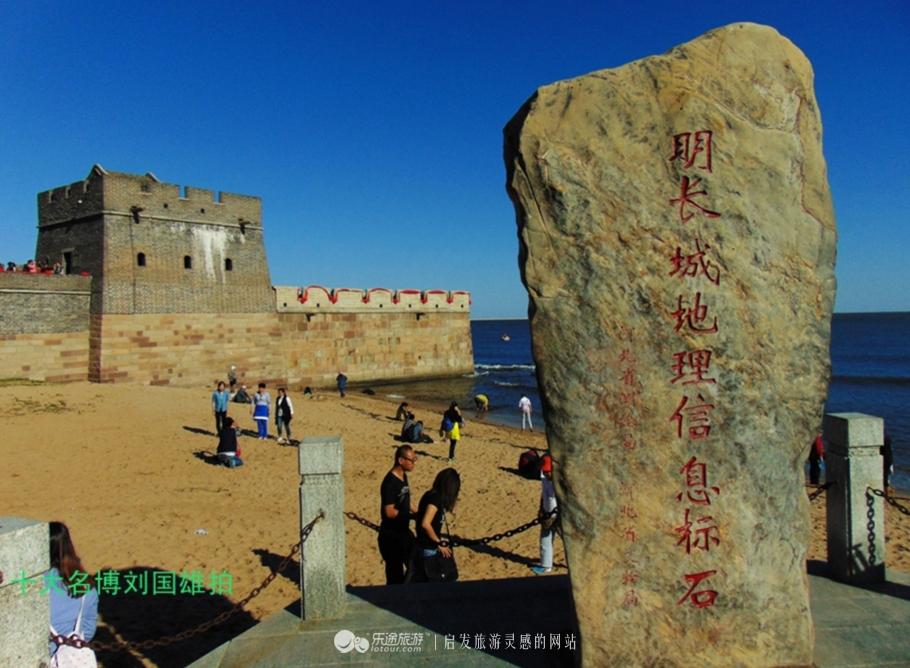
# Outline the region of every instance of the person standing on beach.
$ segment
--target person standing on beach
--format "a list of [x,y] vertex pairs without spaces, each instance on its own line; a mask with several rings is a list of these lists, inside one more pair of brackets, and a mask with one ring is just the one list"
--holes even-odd
[[417,517],[417,559],[415,565],[414,582],[423,582],[436,579],[437,571],[441,572],[443,568],[434,568],[428,563],[441,559],[453,559],[452,547],[441,536],[442,528],[445,523],[445,512],[453,512],[460,490],[460,476],[455,468],[446,468],[439,472],[434,480],[432,488],[423,495],[418,506]]
[[338,375],[336,377],[336,381],[339,393],[342,398],[345,398],[346,387],[348,380],[347,376],[343,372],[339,371]]
[[810,484],[819,485],[820,469],[820,463],[824,458],[824,447],[822,435],[818,434],[811,447],[808,459],[809,463],[809,472]]
[[529,431],[533,431],[533,426],[531,418],[532,410],[532,405],[530,399],[524,394],[519,401],[518,406],[522,413],[522,431],[527,427]]
[[225,382],[219,381],[212,395],[212,405],[215,418],[215,430],[216,436],[220,435],[223,425],[223,421],[227,414],[228,406],[230,395],[225,388]]
[[445,410],[440,428],[440,436],[448,438],[450,442],[449,455],[448,460],[454,460],[457,443],[460,439],[460,431],[464,426],[464,420],[457,403],[453,401],[450,405],[449,409]]
[[[83,566],[71,539],[69,530],[64,523],[53,521],[49,525],[49,546],[50,568],[44,576],[45,588],[49,598],[50,618],[50,630],[53,635],[75,636],[87,642],[92,640],[96,631],[98,612],[98,591],[95,587],[95,578]],[[59,645],[51,639],[49,643],[50,665],[97,665],[93,650],[89,648],[77,649]]]
[[252,416],[257,426],[259,440],[266,440],[268,436],[267,431],[270,408],[270,394],[265,390],[266,386],[265,383],[259,383],[258,388],[252,399]]
[[474,396],[474,401],[476,410],[480,413],[486,413],[489,409],[489,397],[485,394],[481,393]]
[[883,444],[881,448],[881,452],[883,459],[883,485],[885,493],[888,494],[890,485],[890,479],[893,473],[893,454],[892,439],[890,434],[885,434]]
[[557,502],[552,477],[552,456],[546,452],[541,459],[541,471],[540,475],[542,486],[538,516],[541,522],[540,545],[540,564],[532,567],[532,571],[537,574],[544,574],[552,571],[553,563],[553,535],[556,530],[556,522],[557,516],[553,513],[557,507]]
[[411,445],[403,445],[396,448],[393,466],[383,479],[380,490],[381,500],[381,522],[378,535],[378,547],[385,565],[387,584],[399,584],[404,583],[411,559],[415,538],[409,527],[410,519],[417,511],[411,503],[409,483],[407,473],[413,470],[417,458]]
[[[286,388],[278,387],[278,397],[276,401],[276,419],[277,443],[282,444],[282,443],[291,444],[291,435],[290,424],[293,417],[293,407],[290,398],[287,394]],[[281,436],[284,431],[284,437]]]

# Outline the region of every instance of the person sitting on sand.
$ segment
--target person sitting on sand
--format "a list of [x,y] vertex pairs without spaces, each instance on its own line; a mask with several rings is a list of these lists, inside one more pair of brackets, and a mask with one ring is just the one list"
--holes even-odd
[[220,462],[231,468],[244,465],[241,459],[240,460],[237,434],[238,428],[231,417],[224,417],[222,429],[219,435],[219,442],[217,452],[217,456]]
[[401,402],[396,412],[395,420],[405,420],[409,414],[407,402]]
[[[98,593],[94,586],[95,582],[91,574],[85,570],[77,554],[66,525],[53,520],[50,525],[50,569],[45,575],[45,588],[49,594],[51,635],[74,636],[90,642],[96,631],[98,612]],[[61,665],[94,665],[95,659],[93,650],[86,648],[79,649],[57,644],[52,640],[49,645],[52,666]]]
[[234,394],[233,401],[237,403],[251,403],[251,398],[245,385],[241,385],[241,388]]
[[453,512],[460,489],[460,476],[455,468],[446,468],[439,472],[435,478],[431,489],[422,496],[417,510],[417,558],[413,581],[420,582],[443,579],[440,573],[445,573],[450,566],[440,561],[453,558],[452,548],[441,537],[441,533],[446,511]]
[[403,445],[396,448],[393,466],[381,482],[381,521],[378,537],[378,547],[384,562],[387,584],[400,584],[405,581],[411,558],[415,538],[409,527],[410,519],[416,512],[411,503],[409,483],[407,473],[413,470],[417,459],[412,446]]

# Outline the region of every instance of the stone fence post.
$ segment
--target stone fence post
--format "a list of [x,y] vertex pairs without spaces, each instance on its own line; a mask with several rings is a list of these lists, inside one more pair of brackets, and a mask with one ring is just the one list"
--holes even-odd
[[10,517],[0,517],[0,666],[26,666],[33,668],[48,665],[49,601],[48,596],[42,592],[44,585],[42,575],[49,567],[49,528],[47,523],[29,519]]
[[882,498],[870,493],[867,489],[883,490],[883,465],[881,453],[884,431],[882,418],[859,413],[825,414],[824,421],[824,437],[828,445],[825,456],[826,464],[825,482],[832,485],[827,490],[827,545],[828,561],[835,579],[853,584],[864,584],[885,581],[884,507]]
[[344,492],[342,471],[343,459],[343,446],[341,437],[308,437],[299,444],[300,499],[301,529],[322,511],[326,515],[315,527],[301,550],[300,571],[301,595],[301,620],[336,619],[344,614],[346,567],[345,561]]

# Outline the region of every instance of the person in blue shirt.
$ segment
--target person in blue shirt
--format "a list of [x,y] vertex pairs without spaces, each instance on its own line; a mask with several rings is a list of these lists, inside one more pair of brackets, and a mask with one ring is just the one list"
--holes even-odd
[[[45,588],[48,592],[50,603],[50,624],[52,631],[68,637],[74,633],[79,617],[80,637],[89,642],[94,637],[97,625],[98,609],[98,593],[94,586],[94,578],[86,572],[76,552],[68,529],[64,523],[54,521],[50,523],[50,569],[45,575]],[[60,648],[52,640],[49,644],[49,651],[52,658]]]
[[230,399],[230,394],[225,388],[225,383],[222,381],[218,381],[216,390],[212,393],[212,403],[213,411],[215,416],[216,436],[220,435],[223,427],[223,423],[228,411],[228,403]]

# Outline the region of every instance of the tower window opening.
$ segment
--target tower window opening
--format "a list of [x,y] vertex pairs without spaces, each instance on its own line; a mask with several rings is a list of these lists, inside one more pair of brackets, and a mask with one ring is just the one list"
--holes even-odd
[[186,255],[188,256],[184,256],[183,261],[184,269],[192,269],[192,260],[191,256]]
[[225,261],[225,271],[232,271],[233,269],[233,262],[231,258],[226,258]]
[[146,265],[146,255],[141,252],[137,254],[137,266],[141,267],[145,267]]

